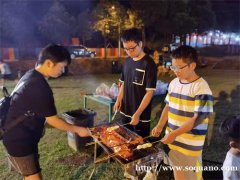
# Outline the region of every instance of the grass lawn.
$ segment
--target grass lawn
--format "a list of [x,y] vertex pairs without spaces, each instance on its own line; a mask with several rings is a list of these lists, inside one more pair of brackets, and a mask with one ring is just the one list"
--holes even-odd
[[[84,180],[88,178],[93,168],[92,160],[93,146],[90,146],[80,152],[76,152],[69,148],[67,142],[66,133],[52,128],[47,128],[45,136],[42,139],[39,145],[40,153],[40,162],[41,164],[43,177],[47,180],[84,179]],[[210,145],[206,144],[203,153],[203,159],[222,162],[228,149],[227,139],[219,135],[218,130],[220,122],[230,114],[240,113],[240,75],[238,71],[230,70],[199,69],[199,74],[203,76],[208,82],[216,99],[214,103],[215,117],[212,128],[212,136],[211,140],[208,139]],[[70,76],[49,80],[49,82],[54,92],[56,106],[60,115],[64,112],[83,107],[83,97],[79,96],[81,91],[85,91],[91,93],[103,82],[110,86],[114,82],[118,81],[119,75],[117,74],[99,74],[95,75]],[[105,162],[98,164],[93,179],[124,179],[120,164],[114,161],[110,163]],[[0,144],[0,179],[20,179],[22,178],[13,172],[9,172],[7,166],[6,159],[4,154],[2,142]],[[107,119],[107,108],[90,101],[88,106],[97,111],[96,121],[105,120]],[[160,114],[160,104],[158,104],[153,106],[152,117],[152,127],[156,124]],[[163,77],[160,79],[168,82],[172,79],[168,77]],[[14,84],[13,82],[8,82],[9,89],[13,88]]]

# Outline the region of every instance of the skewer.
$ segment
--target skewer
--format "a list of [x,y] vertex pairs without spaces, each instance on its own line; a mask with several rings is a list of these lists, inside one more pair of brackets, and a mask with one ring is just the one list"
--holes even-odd
[[142,138],[144,139],[146,139],[153,136],[150,135],[149,136]]
[[90,136],[92,136],[92,131],[96,128],[91,128],[87,127],[87,129],[90,133]]
[[120,126],[124,126],[130,124],[130,121],[129,123],[121,124],[120,125]]
[[[95,142],[90,142],[85,144],[85,146],[95,145],[93,144],[98,143],[94,141]],[[104,143],[102,141],[98,140],[98,142],[102,143]]]
[[162,143],[161,140],[156,141],[151,143],[154,144],[160,142]]
[[[151,144],[155,144],[156,143],[161,142],[161,140],[157,140],[159,141],[152,142]],[[136,148],[134,150],[133,148],[133,152],[135,150],[140,150]]]
[[115,111],[114,115],[113,115],[111,120],[113,121],[114,120],[116,115],[118,111]]
[[94,144],[96,143],[94,142],[88,142],[90,143],[86,143],[85,146],[95,145]]

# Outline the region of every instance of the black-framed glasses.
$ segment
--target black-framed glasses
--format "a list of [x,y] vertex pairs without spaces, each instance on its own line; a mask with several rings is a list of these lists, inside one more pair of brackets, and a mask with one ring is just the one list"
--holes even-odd
[[138,45],[137,43],[134,47],[130,48],[124,48],[125,51],[128,51],[133,52]]
[[188,66],[190,65],[188,64],[182,67],[172,66],[170,66],[170,68],[173,72],[174,71],[179,71],[183,69]]

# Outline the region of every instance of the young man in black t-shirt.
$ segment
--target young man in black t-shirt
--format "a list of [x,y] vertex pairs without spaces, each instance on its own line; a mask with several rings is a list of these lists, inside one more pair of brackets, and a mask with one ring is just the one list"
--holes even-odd
[[135,28],[133,28],[124,31],[121,38],[123,45],[124,49],[129,57],[125,61],[122,74],[120,80],[122,84],[119,95],[116,102],[114,106],[114,111],[120,111],[123,117],[123,123],[131,123],[127,127],[140,135],[144,137],[149,136],[150,130],[151,103],[151,101],[156,85],[157,76],[156,71],[156,66],[153,60],[149,56],[144,53],[143,49],[142,36],[141,31]]
[[90,135],[90,133],[86,128],[70,125],[57,116],[57,113],[54,101],[53,93],[47,81],[48,78],[54,78],[58,77],[63,73],[64,69],[71,61],[70,55],[64,47],[52,44],[44,48],[41,52],[36,67],[28,72],[21,78],[12,94],[12,102],[6,122],[7,124],[27,112],[30,111],[34,116],[25,118],[23,122],[14,127],[4,134],[3,143],[7,151],[9,160],[14,169],[22,175],[25,180],[32,179],[37,180],[42,179],[41,170],[39,163],[38,144],[42,136],[45,122],[54,127],[61,130],[74,132],[83,137]]

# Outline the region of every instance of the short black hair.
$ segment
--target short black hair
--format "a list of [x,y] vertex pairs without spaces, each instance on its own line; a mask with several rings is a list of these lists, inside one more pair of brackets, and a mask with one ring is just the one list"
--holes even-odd
[[197,63],[198,59],[198,55],[196,49],[191,47],[192,46],[183,45],[179,47],[173,51],[171,56],[173,57],[171,58],[177,59],[181,59],[185,62],[187,63],[191,63],[193,62]]
[[135,28],[132,28],[124,30],[121,36],[121,40],[122,42],[133,41],[137,43],[140,43],[138,42],[142,41],[142,33],[140,29]]
[[39,55],[38,62],[36,63],[41,64],[43,64],[47,58],[48,59],[49,59],[55,64],[57,63],[66,61],[69,65],[71,63],[71,59],[70,55],[68,51],[65,47],[58,45],[54,44],[50,44],[43,48]]
[[236,115],[234,115],[230,116],[223,121],[220,126],[220,133],[231,138],[233,140],[237,142],[240,142],[240,114]]

